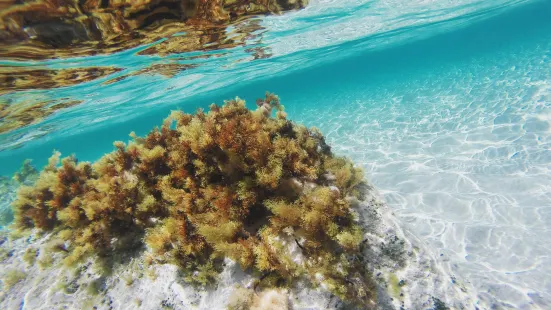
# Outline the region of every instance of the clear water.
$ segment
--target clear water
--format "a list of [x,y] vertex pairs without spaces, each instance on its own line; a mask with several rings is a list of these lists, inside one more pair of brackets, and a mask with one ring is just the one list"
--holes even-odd
[[[422,1],[313,0],[306,10],[259,19],[263,27],[246,47],[213,52],[219,55],[207,60],[188,59],[198,53],[161,57],[136,55],[144,47],[118,54],[70,59],[23,63],[27,65],[46,65],[54,68],[107,65],[123,68],[122,72],[92,82],[55,90],[36,90],[5,95],[16,101],[32,96],[86,100],[84,104],[57,113],[40,123],[0,136],[0,174],[11,174],[24,158],[32,158],[41,166],[54,148],[66,154],[75,153],[82,160],[93,160],[110,150],[113,140],[127,140],[130,130],[143,135],[176,107],[189,111],[237,95],[252,102],[266,90],[279,93],[292,120],[319,127],[326,135],[335,152],[348,156],[365,167],[369,178],[408,227],[430,245],[457,274],[475,286],[482,307],[541,309],[551,309],[551,112],[551,1]],[[107,80],[167,61],[202,64],[172,77],[140,75],[107,85],[103,84]],[[261,47],[269,51],[273,57],[255,60],[246,48]]]

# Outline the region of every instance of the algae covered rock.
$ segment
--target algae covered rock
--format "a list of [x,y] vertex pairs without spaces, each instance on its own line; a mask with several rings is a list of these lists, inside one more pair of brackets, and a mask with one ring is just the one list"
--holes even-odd
[[[62,159],[56,152],[34,182],[20,188],[14,203],[16,231],[8,238],[0,239],[0,279],[8,284],[0,293],[0,307],[15,308],[24,300],[26,306],[106,309],[133,306],[140,309],[158,309],[168,307],[176,309],[429,309],[438,308],[470,309],[476,306],[468,283],[461,280],[412,234],[402,229],[402,225],[380,198],[375,189],[364,181],[363,172],[348,160],[334,155],[320,132],[289,121],[277,96],[269,94],[257,101],[257,111],[248,110],[241,99],[229,100],[222,106],[211,105],[209,112],[199,110],[194,116],[175,110],[161,125],[142,138],[133,134],[130,143],[115,142],[115,150],[94,163],[80,162],[73,156]],[[33,174],[28,162],[20,170],[20,177]],[[14,277],[13,270],[22,272],[33,277]],[[13,234],[26,237],[14,239]]]
[[14,204],[16,225],[21,229],[32,228],[53,232],[55,237],[65,242],[62,247],[65,266],[76,266],[90,258],[107,260],[133,248],[145,249],[148,263],[168,263],[178,266],[184,280],[201,286],[215,283],[226,259],[237,262],[243,269],[259,275],[254,287],[265,288],[294,286],[298,281],[305,281],[329,291],[350,304],[371,306],[376,298],[372,277],[362,260],[363,232],[349,202],[349,196],[358,194],[357,187],[363,183],[363,173],[346,159],[333,155],[320,132],[288,121],[277,96],[268,93],[265,98],[257,101],[258,109],[251,112],[240,99],[226,101],[223,106],[212,105],[209,112],[199,111],[193,115],[175,111],[157,128],[144,137],[133,135],[131,143],[115,142],[115,152],[107,154],[94,163],[80,162],[73,156],[61,159],[59,152],[54,154],[33,185],[22,187]]

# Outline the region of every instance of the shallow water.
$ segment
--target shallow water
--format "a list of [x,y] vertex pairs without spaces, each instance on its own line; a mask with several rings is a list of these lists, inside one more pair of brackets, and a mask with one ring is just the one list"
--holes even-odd
[[[267,89],[279,94],[291,119],[321,128],[336,153],[348,156],[365,167],[369,178],[412,231],[426,241],[457,274],[474,285],[478,292],[480,306],[531,309],[551,307],[551,209],[551,1],[455,1],[453,5],[445,1],[325,1],[312,1],[307,9],[283,15],[263,18],[258,36],[251,39],[250,46],[262,46],[273,56],[257,60],[243,48],[225,50],[209,60],[178,60],[188,55],[157,57],[136,55],[138,49],[118,54],[41,62],[47,66],[60,67],[108,65],[123,68],[121,72],[91,82],[54,90],[35,90],[5,95],[15,101],[34,96],[84,100],[83,104],[57,112],[42,122],[1,135],[0,173],[11,174],[24,158],[33,158],[40,166],[54,148],[90,161],[109,151],[113,140],[127,140],[130,130],[142,135],[175,108],[191,111],[208,103],[239,95],[251,103]],[[118,76],[169,60],[202,65],[170,77],[139,75],[106,85],[101,84]]]

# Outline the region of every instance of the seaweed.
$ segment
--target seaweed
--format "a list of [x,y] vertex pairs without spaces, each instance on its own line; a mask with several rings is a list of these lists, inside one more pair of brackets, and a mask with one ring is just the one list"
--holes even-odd
[[26,278],[27,274],[19,270],[13,269],[12,270],[8,270],[4,275],[2,279],[3,284],[6,289],[9,289],[14,286],[18,283]]
[[38,252],[39,251],[35,248],[30,247],[28,248],[27,248],[22,258],[25,263],[30,266],[31,266],[35,263]]
[[[320,283],[343,300],[362,307],[373,305],[376,295],[370,273],[362,263],[360,245],[364,236],[347,199],[363,181],[363,173],[348,160],[333,155],[320,132],[289,121],[277,96],[267,93],[265,98],[257,101],[257,111],[247,109],[244,101],[238,98],[224,102],[223,106],[211,105],[209,113],[199,109],[193,116],[176,110],[158,127],[142,138],[132,133],[130,143],[114,142],[115,150],[94,163],[78,162],[73,155],[62,159],[59,152],[55,152],[33,186],[22,186],[14,203],[16,224],[20,229],[35,228],[54,232],[66,245],[64,263],[68,266],[75,266],[90,257],[103,258],[128,250],[128,243],[147,248],[146,260],[151,263],[169,263],[177,265],[187,281],[204,286],[215,282],[224,259],[229,258],[239,263],[244,270],[251,270],[262,275],[258,285],[266,288],[292,285],[298,279],[309,279],[313,284]],[[300,248],[300,255],[291,254],[290,247]]]

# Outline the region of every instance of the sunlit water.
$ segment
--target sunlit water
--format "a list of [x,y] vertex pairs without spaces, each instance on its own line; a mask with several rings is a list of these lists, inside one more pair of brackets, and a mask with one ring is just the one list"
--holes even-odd
[[92,160],[109,151],[113,140],[127,140],[130,130],[142,134],[155,125],[172,109],[181,108],[187,111],[236,95],[246,98],[251,103],[267,89],[280,95],[292,120],[321,128],[336,153],[348,156],[366,168],[367,174],[409,229],[422,238],[460,276],[475,285],[481,307],[551,309],[551,93],[551,1],[311,1],[308,9],[280,16],[262,18],[261,24],[265,27],[249,45],[267,48],[273,57],[256,60],[242,48],[226,50],[217,57],[194,62],[202,65],[169,78],[141,75],[107,85],[101,83],[120,75],[183,56],[156,57],[135,55],[139,49],[120,54],[44,62],[53,67],[110,65],[124,68],[123,72],[92,82],[62,89],[11,94],[16,101],[25,96],[47,96],[85,100],[85,104],[58,112],[43,122],[0,136],[2,173],[12,173],[24,158],[32,158],[41,165],[54,148],[86,160]]

